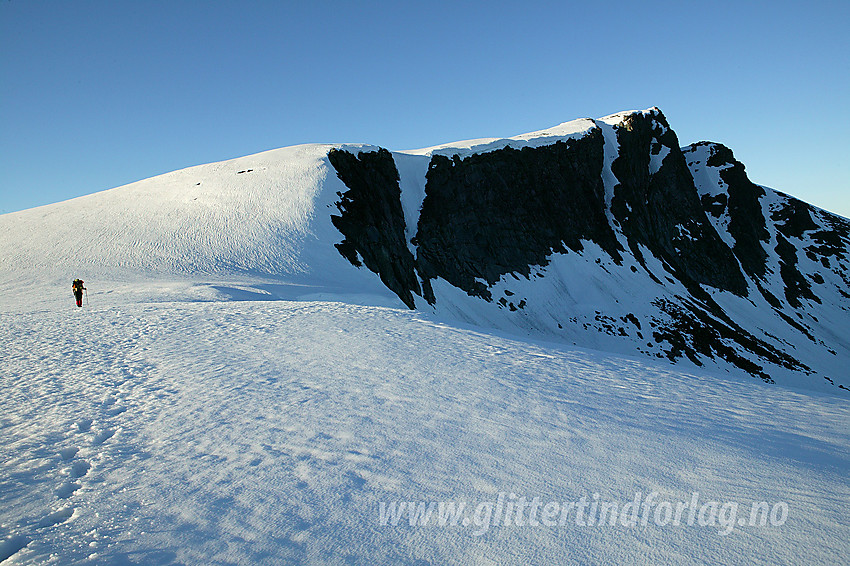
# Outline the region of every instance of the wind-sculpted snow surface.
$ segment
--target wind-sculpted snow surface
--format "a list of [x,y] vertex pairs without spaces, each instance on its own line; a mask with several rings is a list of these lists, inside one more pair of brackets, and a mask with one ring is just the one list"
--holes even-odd
[[401,153],[363,144],[305,145],[176,172],[63,203],[0,216],[0,292],[31,300],[31,294],[51,294],[76,276],[117,287],[159,281],[181,298],[210,299],[239,284],[266,299],[344,298],[347,302],[402,305],[444,318],[566,344],[663,359],[691,368],[700,367],[846,395],[850,384],[850,291],[850,222],[752,182],[729,149],[706,141],[683,148],[663,114],[655,108],[572,122],[507,139],[474,140]]
[[[0,551],[8,564],[419,564],[840,564],[850,549],[846,513],[850,407],[839,397],[763,385],[761,381],[678,371],[663,363],[486,334],[411,311],[331,302],[280,301],[137,302],[95,290],[90,308],[12,310],[7,301],[0,302],[0,339],[4,345],[3,392],[0,398]],[[468,508],[451,522],[388,513],[406,502],[424,507],[439,502]],[[621,513],[613,525],[593,503],[616,503]],[[749,521],[752,504],[764,505],[763,520]],[[675,506],[697,502],[674,523]],[[513,513],[494,511],[499,500],[513,503]],[[571,513],[551,515],[552,504]],[[519,515],[520,497],[529,503]]]

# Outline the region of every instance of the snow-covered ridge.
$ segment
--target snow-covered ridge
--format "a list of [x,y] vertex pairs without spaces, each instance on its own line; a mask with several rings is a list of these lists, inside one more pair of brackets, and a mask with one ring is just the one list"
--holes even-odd
[[[0,240],[0,274],[26,273],[53,279],[77,272],[118,277],[123,273],[190,275],[245,274],[275,277],[325,272],[327,266],[316,267],[317,257],[305,257],[305,252],[334,243],[338,235],[324,215],[342,189],[325,158],[332,146],[359,153],[377,151],[377,145],[353,144],[314,144],[290,147],[176,171],[120,187],[29,210],[0,215],[0,230],[13,236]],[[401,163],[407,155],[406,170],[421,173],[414,178],[405,174],[405,202],[410,202],[408,226],[415,226],[415,215],[424,195],[424,174],[430,154],[456,155],[486,152],[505,147],[536,147],[579,137],[595,127],[592,120],[582,119],[506,139],[473,140],[395,154]]]
[[416,150],[409,150],[398,152],[413,155],[423,155],[427,156],[438,155],[452,156],[457,155],[461,157],[476,153],[484,153],[508,147],[515,149],[520,149],[524,147],[538,147],[580,137],[597,126],[592,119],[586,118],[562,123],[556,126],[542,130],[518,135],[507,138],[488,138],[476,139],[454,142]]
[[139,279],[192,282],[258,278],[278,283],[285,280],[306,295],[334,291],[383,295],[385,291],[378,280],[352,269],[332,247],[339,237],[327,214],[338,192],[345,189],[332,174],[328,175],[327,151],[334,146],[317,144],[283,148],[241,158],[189,168],[72,200],[0,216],[0,231],[9,236],[0,240],[0,280],[13,291],[30,283],[55,285],[77,275],[87,280],[131,282]]

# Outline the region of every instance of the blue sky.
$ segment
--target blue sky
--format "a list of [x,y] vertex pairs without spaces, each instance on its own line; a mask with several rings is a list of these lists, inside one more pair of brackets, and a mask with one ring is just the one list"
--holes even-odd
[[273,148],[312,142],[369,142],[392,149],[413,149],[466,138],[510,136],[582,117],[598,117],[622,110],[660,106],[683,144],[707,139],[728,145],[746,166],[751,179],[850,217],[850,40],[850,2],[686,2],[463,2],[297,2],[79,1],[5,0],[0,3],[0,212],[10,212],[103,190],[184,167],[246,155]]

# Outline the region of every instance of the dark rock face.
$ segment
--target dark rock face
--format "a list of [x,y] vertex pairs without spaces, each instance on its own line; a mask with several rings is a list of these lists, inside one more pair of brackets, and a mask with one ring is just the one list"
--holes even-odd
[[730,218],[729,232],[735,241],[733,251],[745,271],[752,276],[759,278],[765,278],[767,252],[763,246],[769,241],[769,237],[760,201],[765,194],[764,190],[750,181],[747,176],[743,165],[735,159],[731,150],[720,144],[711,144],[711,155],[707,163],[708,166],[721,167],[720,177],[728,186],[728,199],[727,212]]
[[[828,269],[832,268],[831,259],[838,264],[847,258],[848,245],[850,241],[848,237],[848,223],[839,217],[828,215],[824,219],[831,229],[823,230],[813,219],[815,211],[810,205],[787,195],[783,195],[783,201],[771,215],[777,229],[777,244],[775,250],[780,258],[780,274],[785,285],[785,294],[788,304],[796,308],[802,308],[801,298],[820,303],[820,299],[815,293],[811,283],[823,284],[823,277],[818,273],[810,274],[808,278],[799,268],[798,245],[811,261],[820,262],[823,267]],[[806,245],[794,244],[789,240],[801,242],[804,237],[815,243]],[[838,268],[832,271],[846,280],[846,270]]]
[[830,215],[825,220],[829,227],[829,230],[819,230],[811,234],[810,237],[816,244],[808,247],[806,252],[815,258],[819,258],[825,267],[829,267],[829,262],[823,260],[831,258],[837,261],[846,261],[848,258],[848,244],[850,244],[850,223],[842,218]]
[[699,358],[700,355],[709,358],[719,357],[768,383],[774,383],[773,379],[764,371],[764,367],[742,355],[742,351],[750,352],[759,358],[770,362],[778,366],[797,371],[808,372],[809,368],[791,356],[752,335],[726,316],[712,300],[707,307],[695,301],[680,298],[678,303],[662,299],[655,302],[655,306],[670,317],[670,322],[657,322],[653,336],[656,342],[667,342],[671,346],[666,352],[667,358],[673,361],[686,356],[698,366],[703,365]]
[[793,307],[798,308],[802,306],[800,299],[803,298],[812,300],[819,303],[820,299],[813,294],[810,284],[797,268],[798,259],[796,247],[780,234],[777,237],[778,242],[775,250],[780,258],[780,274],[785,285],[785,296],[788,303]]
[[800,238],[805,232],[815,230],[819,227],[813,221],[807,204],[792,197],[788,197],[785,205],[771,215],[772,219],[776,222],[777,230],[786,237]]
[[[693,180],[674,134],[659,110],[654,116],[635,114],[628,116],[617,130],[619,155],[611,167],[619,183],[614,189],[612,211],[627,238],[647,247],[658,257],[666,261],[686,284],[705,284],[741,295],[745,294],[747,285],[732,253],[720,238],[708,220],[696,191]],[[658,155],[664,147],[669,150],[656,173],[650,173],[650,163],[653,155]]]
[[379,275],[383,283],[397,295],[411,309],[415,308],[412,293],[421,293],[414,271],[414,259],[405,241],[405,223],[400,197],[399,176],[392,155],[382,148],[379,152],[360,153],[358,157],[346,151],[330,150],[328,157],[339,177],[350,190],[339,194],[340,200],[335,204],[342,215],[332,215],[331,219],[334,225],[346,238],[335,247],[354,265],[360,267],[359,255],[366,267]]
[[596,242],[613,257],[619,260],[618,244],[605,216],[604,189],[601,175],[603,163],[603,137],[600,130],[594,130],[585,137],[538,148],[526,147],[520,150],[507,148],[465,158],[434,156],[429,164],[426,189],[415,240],[418,247],[417,265],[426,299],[433,303],[435,298],[430,290],[430,280],[440,277],[469,294],[492,300],[488,287],[510,272],[529,277],[531,265],[543,266],[547,264],[546,256],[554,252],[581,251],[581,238]]
[[703,195],[701,198],[701,203],[706,213],[716,218],[720,217],[726,212],[728,205],[728,196],[724,194],[714,196],[708,195]]

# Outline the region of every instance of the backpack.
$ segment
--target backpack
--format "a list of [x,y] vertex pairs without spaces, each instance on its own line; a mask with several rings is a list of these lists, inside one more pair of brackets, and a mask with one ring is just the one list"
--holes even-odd
[[72,289],[75,291],[81,291],[83,287],[83,281],[79,279],[75,279],[72,284]]

